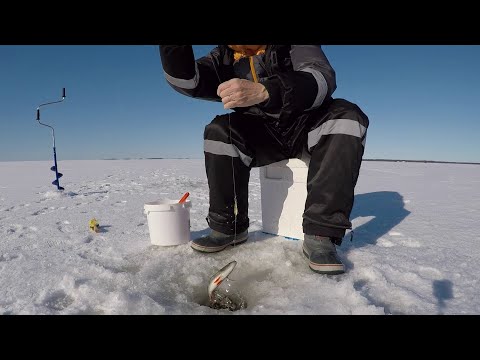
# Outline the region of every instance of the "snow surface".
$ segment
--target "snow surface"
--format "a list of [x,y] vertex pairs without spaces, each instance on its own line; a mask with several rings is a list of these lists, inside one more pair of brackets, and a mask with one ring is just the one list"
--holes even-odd
[[[250,186],[250,238],[247,243],[216,254],[198,254],[186,244],[172,247],[151,246],[146,216],[143,212],[144,203],[162,199],[177,199],[186,191],[190,191],[192,237],[207,233],[208,190],[203,159],[193,160],[129,160],[59,161],[59,171],[65,175],[59,182],[66,190],[60,194],[51,183],[54,178],[51,161],[31,162],[0,162],[0,314],[354,314],[480,314],[480,245],[477,227],[480,217],[480,166],[452,164],[364,162],[360,174],[352,217],[354,236],[352,243],[348,233],[339,251],[348,271],[340,276],[319,275],[310,270],[301,252],[301,242],[262,234],[259,170],[252,170]],[[206,307],[206,291],[209,278],[232,259],[239,262],[231,276],[248,301],[248,308],[233,313]],[[102,231],[96,234],[89,231],[87,222],[94,217],[99,221]]]

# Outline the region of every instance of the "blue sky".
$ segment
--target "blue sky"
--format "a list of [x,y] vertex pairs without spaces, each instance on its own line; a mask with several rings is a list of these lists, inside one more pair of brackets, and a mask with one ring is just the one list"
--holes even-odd
[[[62,87],[66,87],[67,97],[63,103],[42,108],[41,120],[55,127],[58,160],[155,157],[184,157],[203,158],[203,129],[215,115],[225,112],[221,104],[188,98],[171,89],[164,78],[157,45],[110,46],[104,45],[0,46],[0,161],[47,160],[52,158],[52,140],[49,129],[38,125],[35,119],[35,110],[40,103],[60,99]],[[370,125],[364,158],[376,158],[480,162],[480,53],[480,46],[374,45],[324,45],[323,49],[337,73],[337,89],[333,96],[345,98],[359,105],[370,118]],[[193,46],[197,57],[206,54],[213,46]]]

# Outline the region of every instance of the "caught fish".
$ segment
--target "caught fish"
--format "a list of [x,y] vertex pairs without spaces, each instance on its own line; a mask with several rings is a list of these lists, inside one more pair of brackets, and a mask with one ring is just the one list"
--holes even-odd
[[227,309],[231,311],[234,311],[246,308],[247,304],[244,298],[232,284],[228,277],[235,267],[237,263],[236,261],[232,261],[221,269],[212,277],[208,287],[208,294],[210,302],[210,307],[217,309]]
[[208,288],[208,292],[209,298],[211,301],[213,294],[214,290],[224,281],[233,270],[235,267],[237,263],[236,261],[232,261],[221,269],[213,276],[211,281],[210,282]]

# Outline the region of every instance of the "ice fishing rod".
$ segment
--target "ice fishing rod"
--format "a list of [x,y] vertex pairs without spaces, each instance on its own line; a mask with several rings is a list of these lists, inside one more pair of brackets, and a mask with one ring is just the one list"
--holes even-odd
[[48,127],[52,130],[53,146],[54,166],[51,167],[50,170],[55,171],[56,176],[56,180],[53,181],[52,184],[57,186],[58,191],[59,190],[64,190],[64,188],[60,186],[59,181],[60,177],[64,176],[60,172],[59,174],[58,170],[56,154],[56,148],[54,128],[51,126],[47,124],[42,123],[40,120],[40,107],[63,102],[66,96],[65,92],[65,88],[63,88],[62,96],[61,100],[44,103],[38,106],[36,112],[37,114],[36,119],[40,125],[42,125]]

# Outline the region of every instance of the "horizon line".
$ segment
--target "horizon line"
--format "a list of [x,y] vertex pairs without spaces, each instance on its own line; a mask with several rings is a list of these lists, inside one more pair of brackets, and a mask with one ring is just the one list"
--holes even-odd
[[[103,161],[116,160],[114,161],[123,160],[203,160],[203,157],[141,157],[139,158],[114,158],[92,159],[72,159],[58,160],[61,161]],[[370,159],[362,159],[362,161],[394,162],[402,162],[425,163],[455,164],[480,165],[480,162],[470,162],[452,161],[430,160],[422,160],[400,159],[392,159],[372,158]],[[0,162],[13,162],[46,161],[51,161],[49,160],[0,160]]]

